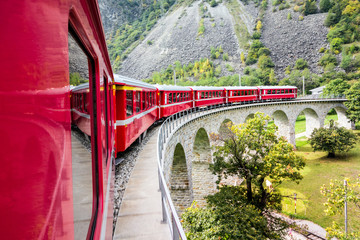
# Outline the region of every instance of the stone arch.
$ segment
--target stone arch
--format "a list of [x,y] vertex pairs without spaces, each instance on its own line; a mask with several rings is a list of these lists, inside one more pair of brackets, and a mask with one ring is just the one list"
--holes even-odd
[[191,199],[190,182],[188,176],[188,168],[187,168],[185,152],[183,147],[179,142],[175,148],[174,155],[173,153],[173,158],[171,170],[170,183],[170,194],[178,213],[182,212],[191,205]]
[[225,134],[229,131],[228,126],[228,125],[232,125],[234,124],[233,121],[227,118],[226,119],[222,121],[219,127],[218,132],[220,134]]
[[205,196],[210,194],[210,193],[214,192],[215,188],[215,183],[214,176],[209,169],[209,164],[212,163],[212,154],[208,134],[204,128],[200,128],[197,132],[195,138],[193,146],[193,150],[192,169],[191,173],[192,185],[193,200],[194,200],[201,206],[203,206],[207,203],[204,199]]
[[278,127],[278,134],[281,136],[285,137],[289,142],[293,144],[295,143],[295,138],[294,129],[295,128],[291,127],[289,119],[286,113],[282,110],[276,110],[270,115],[272,116],[274,120],[274,124]]
[[250,119],[251,119],[255,117],[255,115],[256,114],[252,113],[248,115],[247,115],[245,119],[245,122]]
[[[345,106],[336,106],[329,109],[328,113],[333,109],[335,109],[338,118],[337,122],[339,127],[344,127],[348,129],[352,129],[353,127],[351,121],[347,118],[346,114],[346,110]],[[325,119],[324,120],[325,122]]]
[[306,121],[306,127],[305,136],[310,138],[311,134],[315,128],[319,128],[323,126],[323,125],[321,122],[318,114],[314,109],[310,108],[305,108],[302,112],[304,113]]

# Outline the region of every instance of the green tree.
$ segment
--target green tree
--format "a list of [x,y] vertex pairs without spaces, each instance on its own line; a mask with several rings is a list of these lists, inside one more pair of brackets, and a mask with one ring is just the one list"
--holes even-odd
[[281,198],[271,199],[276,195],[274,191],[268,190],[264,187],[266,179],[270,178],[275,188],[285,180],[291,180],[297,182],[302,179],[300,171],[305,165],[303,158],[295,154],[293,145],[289,144],[284,138],[280,138],[276,133],[277,129],[276,125],[266,125],[270,118],[261,113],[256,113],[254,118],[250,119],[244,124],[230,126],[228,134],[211,134],[213,140],[223,144],[216,145],[216,150],[214,154],[214,163],[210,167],[214,174],[218,174],[218,180],[229,175],[234,175],[245,179],[246,185],[246,196],[247,202],[253,204],[259,209],[280,208]]
[[328,12],[332,6],[330,0],[320,0],[320,5],[319,3],[320,7],[320,11],[323,12]]
[[355,122],[359,122],[360,120],[360,82],[356,82],[346,93],[346,98],[349,100],[345,102],[345,106],[349,109],[347,109],[347,114],[348,118]]
[[[323,204],[327,207],[325,211],[327,215],[333,215],[342,214],[344,209],[345,189],[347,197],[347,201],[349,204],[353,203],[356,209],[360,210],[360,174],[358,179],[354,181],[348,178],[343,179],[347,181],[346,190],[344,185],[344,181],[335,180],[331,180],[328,187],[324,185],[321,188],[321,194],[327,198],[327,202]],[[347,239],[360,239],[360,231],[349,232],[345,236],[345,231],[334,221],[332,226],[327,228],[326,229],[329,238],[335,238],[344,240]]]
[[316,13],[318,9],[317,8],[316,1],[309,0],[305,0],[304,15],[307,15]]
[[346,91],[350,88],[350,86],[347,82],[342,79],[334,79],[327,84],[323,91],[323,94],[327,96],[333,95],[335,96],[339,96],[344,95]]
[[[279,239],[284,230],[286,225],[280,220],[273,217],[269,214],[264,214],[263,212],[252,205],[247,203],[243,193],[243,187],[225,186],[220,188],[220,191],[213,195],[207,196],[207,201],[208,205],[204,208],[198,208],[195,203],[183,213],[181,217],[183,222],[182,224],[186,232],[186,236],[190,240],[227,239]],[[272,219],[272,224],[268,224],[268,219]],[[275,232],[275,227],[277,228]]]
[[337,54],[341,51],[341,47],[343,43],[343,40],[340,38],[335,38],[331,40],[330,46],[331,50],[336,54]]
[[300,59],[297,59],[295,64],[294,69],[301,70],[306,69],[304,68],[308,68],[308,64],[307,61],[302,58],[298,58]]
[[310,139],[310,144],[314,151],[324,151],[328,152],[328,157],[331,158],[335,157],[335,152],[346,152],[353,148],[358,138],[352,131],[347,129],[343,127],[337,127],[334,122],[334,120],[330,120],[330,124],[329,128],[324,128],[315,129],[312,133]]
[[264,55],[260,56],[260,57],[258,61],[258,67],[261,69],[273,68],[275,66],[270,57],[265,55]]

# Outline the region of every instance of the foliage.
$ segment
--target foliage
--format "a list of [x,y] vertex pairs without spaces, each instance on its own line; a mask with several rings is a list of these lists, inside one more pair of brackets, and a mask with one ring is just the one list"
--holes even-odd
[[291,13],[289,12],[287,16],[287,19],[290,20],[292,19]]
[[256,29],[257,31],[261,31],[262,27],[262,23],[259,19],[256,25]]
[[[187,238],[190,240],[213,239],[280,239],[282,233],[286,225],[281,220],[273,218],[270,214],[261,212],[261,211],[252,205],[247,203],[244,194],[243,187],[225,186],[220,188],[220,191],[213,195],[208,196],[207,199],[208,205],[204,208],[196,207],[194,203],[182,215],[182,219]],[[270,218],[277,224],[269,225],[267,219]],[[280,231],[275,231],[274,227],[277,227]]]
[[305,0],[304,14],[305,15],[313,14],[317,12],[318,11],[317,7],[316,2],[315,0]]
[[347,72],[354,71],[356,71],[360,66],[360,55],[353,56],[349,55],[343,54],[342,59],[340,66],[342,68]]
[[234,72],[234,68],[229,64],[226,64],[226,67],[229,72]]
[[269,56],[271,52],[270,51],[268,48],[264,47],[262,48],[260,48],[258,52],[259,56],[266,55],[264,56]]
[[320,5],[319,3],[320,7],[320,11],[323,12],[328,12],[332,6],[330,0],[320,0]]
[[309,69],[304,69],[303,71],[297,70],[293,70],[291,71],[289,76],[280,80],[279,85],[287,85],[296,86],[299,90],[299,92],[302,92],[303,84],[303,78],[305,82],[305,89],[306,93],[310,93],[310,90],[319,86],[321,82],[321,78],[315,74],[311,73]]
[[273,68],[275,66],[270,57],[266,55],[261,55],[259,58],[258,63],[258,67],[261,69]]
[[272,208],[279,209],[280,197],[275,197],[276,193],[263,187],[266,179],[271,179],[274,189],[286,179],[298,182],[302,178],[300,171],[305,165],[303,159],[295,154],[293,146],[287,142],[284,138],[279,138],[276,133],[277,129],[276,125],[266,125],[270,118],[261,113],[256,113],[254,118],[250,119],[244,124],[229,126],[229,131],[222,134],[211,134],[212,139],[219,142],[214,153],[214,163],[210,167],[214,174],[218,174],[219,181],[224,177],[231,175],[235,175],[246,180],[246,201],[261,209],[265,209]]
[[261,32],[257,31],[255,31],[252,36],[253,39],[260,39],[261,35]]
[[240,56],[242,64],[245,64],[246,58],[245,59],[245,55],[242,51],[241,54],[241,56]]
[[348,118],[355,122],[360,122],[360,82],[356,82],[346,93],[346,98],[349,100],[345,102],[345,106],[349,109],[347,109],[347,114]]
[[[325,212],[329,215],[343,214],[342,213],[344,209],[345,192],[346,190],[346,198],[348,203],[354,203],[358,211],[360,211],[360,178],[354,181],[348,178],[343,179],[348,182],[345,190],[344,181],[335,180],[331,180],[328,187],[324,185],[321,188],[321,194],[327,198],[327,202],[324,204],[326,208]],[[360,239],[360,231],[355,232],[351,232],[346,235],[343,229],[334,221],[332,226],[326,229],[329,238],[346,239]]]
[[335,56],[331,54],[327,53],[328,54],[325,54],[321,57],[319,61],[319,65],[324,67],[330,63],[332,63],[336,65],[337,65],[337,60]]
[[352,131],[347,129],[343,127],[339,127],[335,126],[334,120],[330,120],[330,124],[329,128],[324,128],[315,129],[312,133],[310,139],[310,144],[314,151],[324,151],[328,152],[328,157],[335,157],[335,152],[346,152],[353,148],[358,138]]
[[263,43],[259,40],[257,40],[257,39],[253,41],[250,47],[250,49],[248,53],[246,61],[246,65],[251,65],[257,62],[257,60],[259,56],[259,50],[263,47],[264,47]]
[[308,68],[308,64],[307,61],[302,58],[298,58],[300,59],[297,59],[295,64],[294,69],[299,70],[305,70],[303,69]]
[[119,4],[123,7],[124,11],[131,11],[138,7],[139,13],[135,15],[128,14],[128,19],[120,24],[115,26],[113,31],[108,34],[107,39],[107,43],[109,55],[111,60],[114,71],[119,70],[122,62],[132,50],[136,46],[134,44],[144,38],[151,29],[156,23],[158,18],[162,15],[163,9],[165,12],[174,4],[175,0],[166,0],[162,1],[154,1],[144,6],[139,7],[140,2],[130,1],[120,1]]
[[335,96],[339,96],[344,95],[346,91],[350,88],[350,86],[347,82],[342,79],[334,79],[327,84],[323,91],[323,94],[326,96],[334,95]]
[[298,21],[303,21],[304,18],[301,14],[298,19],[300,20]]
[[201,18],[200,23],[199,21],[198,36],[199,36],[203,35],[205,31],[204,20],[204,18]]
[[211,8],[212,7],[216,7],[218,4],[216,0],[212,0],[210,3]]
[[229,59],[228,53],[224,53],[223,55],[223,59],[224,61],[228,61]]
[[80,74],[81,73],[75,72],[71,73],[70,72],[69,81],[70,85],[75,86],[79,85],[83,83],[86,83],[90,80],[81,77]]
[[330,48],[333,52],[340,51],[341,49],[341,45],[343,44],[343,40],[340,38],[333,38],[330,44]]

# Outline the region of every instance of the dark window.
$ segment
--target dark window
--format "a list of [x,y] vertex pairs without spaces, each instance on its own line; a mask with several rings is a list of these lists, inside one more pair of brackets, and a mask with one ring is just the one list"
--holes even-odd
[[142,94],[142,110],[145,110],[146,108],[146,92],[143,91]]
[[205,98],[208,98],[208,92],[205,92]]
[[133,92],[131,91],[126,91],[126,115],[129,116],[133,115]]
[[173,101],[175,104],[176,100],[176,93],[173,93]]
[[141,93],[140,91],[136,91],[135,94],[135,107],[136,113],[140,112],[140,103]]
[[204,99],[204,92],[201,92],[201,98]]
[[172,93],[169,93],[169,101],[167,102],[172,103]]

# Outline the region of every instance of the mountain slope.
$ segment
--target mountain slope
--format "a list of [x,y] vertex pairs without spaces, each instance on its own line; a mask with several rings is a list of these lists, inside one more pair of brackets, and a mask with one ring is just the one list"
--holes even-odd
[[[202,7],[201,1],[197,1],[189,6],[181,6],[163,18],[159,20],[156,26],[147,36],[128,56],[123,63],[119,73],[141,79],[149,77],[153,71],[158,71],[167,67],[176,61],[180,61],[181,65],[196,61],[202,58],[210,57],[210,46],[216,47],[222,46],[224,52],[229,54],[229,64],[236,68],[239,64],[241,51],[234,30],[234,20],[224,4],[220,4],[216,7],[211,7],[206,2]],[[203,19],[205,29],[204,33],[199,35],[199,28],[201,19]],[[201,8],[207,8],[206,14],[202,14]]]

